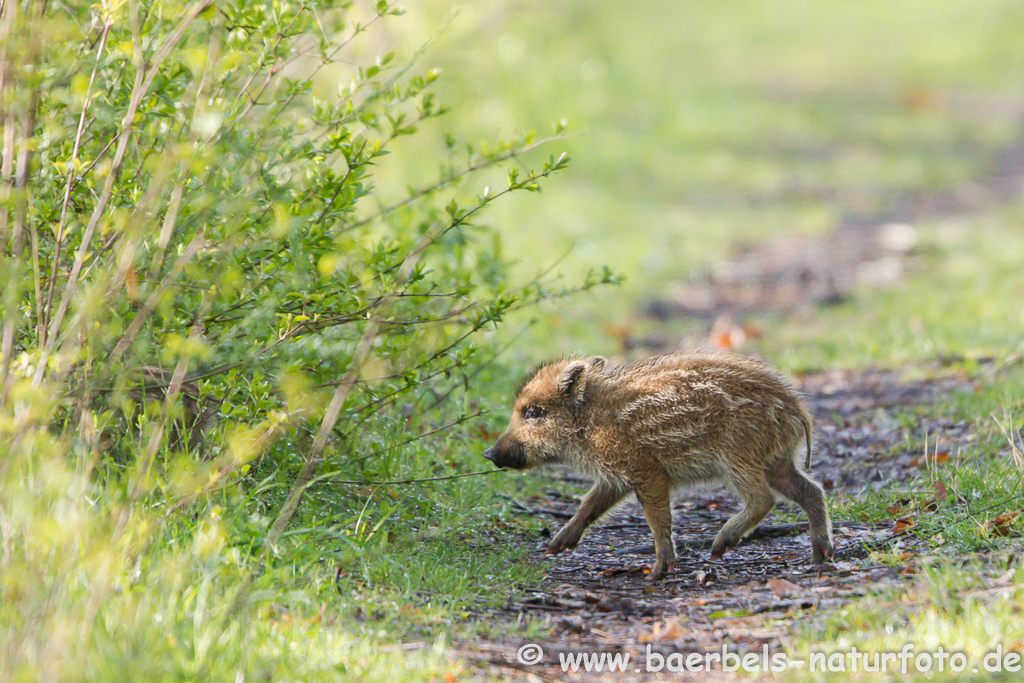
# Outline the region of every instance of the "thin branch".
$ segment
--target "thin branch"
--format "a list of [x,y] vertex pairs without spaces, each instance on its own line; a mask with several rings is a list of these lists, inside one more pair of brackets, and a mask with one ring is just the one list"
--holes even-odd
[[[481,416],[489,412],[485,409],[480,409],[474,413],[462,415],[457,419],[453,421],[439,426],[426,432],[413,436],[403,441],[382,449],[371,452],[364,455],[346,460],[346,465],[350,465],[361,462],[381,457],[382,455],[398,449],[425,438],[463,424]],[[361,420],[352,431],[356,431],[361,427],[365,420]]]
[[[531,324],[527,324],[521,330],[501,348],[496,350],[486,362],[480,363],[477,366],[469,375],[465,377],[466,384],[495,362],[499,356],[506,352],[529,328]],[[450,398],[456,387],[453,387],[436,398],[434,402],[427,407],[427,410],[434,410]]]
[[83,103],[72,151],[67,180],[54,245],[54,253],[50,275],[48,282],[46,299],[42,314],[39,319],[41,343],[45,343],[56,282],[59,271],[59,266],[70,197],[75,178],[78,174],[77,161],[85,128],[87,112],[91,103],[91,96],[109,32],[112,25],[106,22],[103,28],[89,82],[83,99]]
[[429,482],[443,481],[472,476],[486,476],[495,474],[501,472],[498,468],[489,470],[436,477],[427,478],[383,481],[376,482],[372,481],[334,480],[327,479],[333,484],[346,485],[378,486],[414,484]]
[[[433,193],[457,180],[475,172],[498,164],[526,153],[555,141],[571,139],[579,135],[569,135],[559,134],[537,140],[523,147],[511,150],[501,155],[486,158],[482,161],[454,171],[444,178],[428,186],[422,188],[412,193],[403,199],[381,209],[368,217],[359,220],[345,226],[346,230],[356,229],[409,204],[423,197]],[[521,186],[546,176],[546,173],[532,174],[531,177],[517,184]],[[509,188],[488,198],[488,203],[513,188]]]
[[153,280],[158,276],[163,264],[166,250],[169,244],[181,205],[184,191],[184,183],[175,186],[171,193],[171,197],[166,210],[157,243],[157,248],[154,253],[150,266],[149,279]]

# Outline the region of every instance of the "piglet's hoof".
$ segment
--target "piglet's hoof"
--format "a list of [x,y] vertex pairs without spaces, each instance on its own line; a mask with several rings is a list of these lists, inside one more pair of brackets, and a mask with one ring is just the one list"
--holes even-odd
[[727,551],[731,549],[731,546],[725,546],[721,548],[713,548],[710,556],[710,560],[717,560],[721,558]]
[[560,540],[557,536],[549,545],[545,552],[546,555],[555,555],[565,550],[571,550],[576,547],[577,543],[566,540]]
[[660,568],[657,563],[655,565],[647,577],[647,580],[652,581],[659,581],[665,578],[665,576],[673,570],[676,566],[675,562],[671,562]]

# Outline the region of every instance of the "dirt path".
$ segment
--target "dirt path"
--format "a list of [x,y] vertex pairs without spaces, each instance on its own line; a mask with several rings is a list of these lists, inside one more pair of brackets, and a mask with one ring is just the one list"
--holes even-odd
[[[897,281],[918,262],[919,247],[914,223],[924,220],[965,217],[1018,201],[1024,192],[1024,131],[1002,150],[977,149],[978,157],[990,159],[987,173],[949,188],[890,190],[874,198],[875,210],[870,212],[847,207],[859,204],[837,188],[825,195],[839,215],[835,228],[828,234],[809,238],[783,234],[762,244],[737,244],[730,258],[721,263],[709,264],[701,275],[677,284],[647,304],[646,315],[663,320],[681,317],[714,320],[724,315],[739,319],[751,313],[800,311],[816,305],[830,305],[849,299],[858,288],[886,285]],[[632,343],[659,351],[658,339],[624,340],[628,350]],[[813,191],[794,188],[788,198],[822,199]]]
[[[809,566],[810,550],[804,518],[798,513],[783,520],[773,511],[751,538],[714,563],[709,560],[709,547],[719,528],[735,510],[736,499],[723,490],[697,490],[676,500],[675,514],[678,566],[669,579],[653,584],[644,578],[653,554],[649,530],[637,503],[628,503],[593,527],[575,552],[541,560],[549,536],[576,510],[577,500],[554,492],[515,504],[523,514],[538,515],[548,523],[545,534],[533,540],[539,561],[551,562],[546,580],[523,588],[501,613],[487,616],[511,624],[508,640],[467,645],[459,653],[489,668],[492,676],[539,680],[733,680],[719,665],[710,673],[690,674],[667,671],[667,667],[689,654],[729,651],[740,656],[781,653],[793,624],[837,608],[850,599],[887,584],[905,583],[914,572],[912,563],[899,569],[872,561],[871,551],[900,547],[909,551],[921,543],[897,522],[870,524],[834,519],[837,554],[834,564],[824,569]],[[856,496],[873,487],[929,488],[928,467],[949,457],[976,438],[967,424],[946,420],[916,420],[911,427],[896,418],[899,412],[953,392],[975,390],[971,380],[953,373],[931,380],[903,382],[892,372],[822,373],[803,378],[802,386],[817,422],[813,473],[833,495]],[[565,672],[558,657],[578,653],[628,653],[631,660],[623,673]],[[550,635],[535,641],[516,637],[514,625],[525,620],[539,620],[550,628]],[[530,645],[540,646],[542,654],[538,663],[526,665],[535,654]],[[779,505],[795,514],[796,507]]]
[[[837,554],[833,564],[822,569],[809,565],[810,548],[804,515],[772,513],[747,541],[712,563],[708,548],[721,525],[736,511],[736,498],[723,490],[696,490],[677,499],[674,514],[678,561],[674,574],[656,584],[644,578],[654,556],[650,533],[638,504],[629,502],[590,530],[576,551],[541,560],[550,537],[575,511],[579,499],[554,492],[529,500],[513,501],[522,514],[537,515],[547,523],[542,536],[531,540],[539,560],[551,563],[545,581],[521,588],[503,610],[478,617],[509,626],[509,636],[495,642],[462,643],[456,650],[496,679],[610,681],[648,680],[775,680],[769,672],[756,676],[724,672],[721,659],[699,674],[677,670],[687,657],[728,651],[768,666],[773,655],[784,652],[791,630],[805,620],[822,619],[851,599],[886,586],[905,586],[914,580],[914,561],[880,564],[885,552],[896,549],[910,557],[926,544],[910,532],[913,521],[894,508],[888,521],[872,524],[833,518]],[[1024,183],[1024,136],[993,157],[992,172],[974,183],[940,193],[905,193],[881,202],[890,209],[871,216],[844,215],[832,235],[739,248],[733,258],[654,301],[645,312],[656,320],[684,316],[708,320],[740,320],[751,312],[800,310],[844,300],[860,285],[886,283],[901,277],[915,257],[914,219],[960,216],[1019,199]],[[976,389],[975,380],[938,362],[914,376],[932,379],[906,381],[893,371],[823,372],[798,378],[816,420],[812,471],[833,500],[839,496],[861,498],[871,489],[895,488],[923,500],[946,493],[935,477],[936,466],[960,457],[960,451],[978,438],[969,423],[915,416],[914,408]],[[621,671],[605,672],[564,669],[561,659],[583,653],[629,654],[630,659]],[[663,339],[625,340],[624,350],[664,351]],[[544,624],[548,634],[533,640],[517,634],[525,622]],[[780,505],[777,510],[800,513],[796,506]],[[581,479],[579,496],[587,489]]]

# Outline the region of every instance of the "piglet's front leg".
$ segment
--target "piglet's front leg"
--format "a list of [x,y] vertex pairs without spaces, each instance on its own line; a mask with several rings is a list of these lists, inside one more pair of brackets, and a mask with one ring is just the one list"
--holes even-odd
[[585,495],[577,512],[556,535],[548,546],[547,554],[553,555],[565,550],[570,550],[576,547],[588,527],[618,503],[628,493],[628,489],[604,480],[599,479]]

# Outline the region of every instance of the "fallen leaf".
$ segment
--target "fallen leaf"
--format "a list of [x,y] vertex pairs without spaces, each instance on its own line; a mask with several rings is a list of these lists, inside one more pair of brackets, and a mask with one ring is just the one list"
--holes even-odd
[[912,516],[906,516],[896,520],[893,530],[893,534],[900,534],[905,533],[910,529],[914,527],[916,523]]
[[900,98],[901,102],[905,107],[913,112],[919,113],[924,112],[933,112],[942,109],[945,105],[945,95],[941,91],[917,87],[903,92]]
[[756,326],[752,325],[743,325],[742,329],[747,338],[754,339],[761,338],[764,334],[762,329]]
[[706,498],[692,505],[691,510],[718,510],[722,508],[725,503],[725,501],[719,498]]
[[933,466],[947,463],[949,458],[948,450],[943,452],[935,453],[928,453],[923,456],[916,456],[911,460],[911,464],[917,467],[929,468]]
[[777,597],[785,599],[799,597],[807,593],[806,589],[796,584],[784,579],[776,578],[771,578],[766,583],[766,587],[772,589]]
[[326,613],[327,607],[326,602],[322,602],[319,612],[314,617],[309,620],[309,625],[316,624],[321,624]]
[[642,567],[624,566],[622,567],[618,567],[602,570],[601,574],[604,576],[615,576],[623,574],[637,573],[639,572],[646,573],[650,573],[650,567]]
[[611,323],[603,325],[604,332],[609,336],[616,337],[623,341],[629,338],[633,335],[633,331],[630,326]]
[[677,619],[670,619],[663,622],[656,622],[650,634],[642,634],[637,638],[641,642],[655,642],[660,641],[675,640],[683,636],[683,632]]
[[487,429],[484,425],[477,425],[475,430],[482,440],[488,442],[493,442],[500,436],[500,432]]
[[1011,535],[1014,526],[1021,515],[1021,511],[1004,512],[990,521],[987,526],[988,531],[999,536],[1007,536]]
[[137,274],[134,269],[129,268],[125,274],[125,284],[126,290],[131,301],[136,302],[141,301],[139,286],[139,279]]
[[949,498],[949,490],[942,480],[936,480],[933,485],[933,489],[935,492],[935,496],[937,501],[943,502]]
[[620,612],[624,614],[631,614],[638,610],[636,604],[632,599],[622,596],[606,596],[596,603],[596,610],[599,612]]
[[729,316],[723,315],[716,320],[712,327],[709,340],[711,345],[719,348],[732,350],[741,347],[747,340],[747,334],[743,327],[736,324]]

